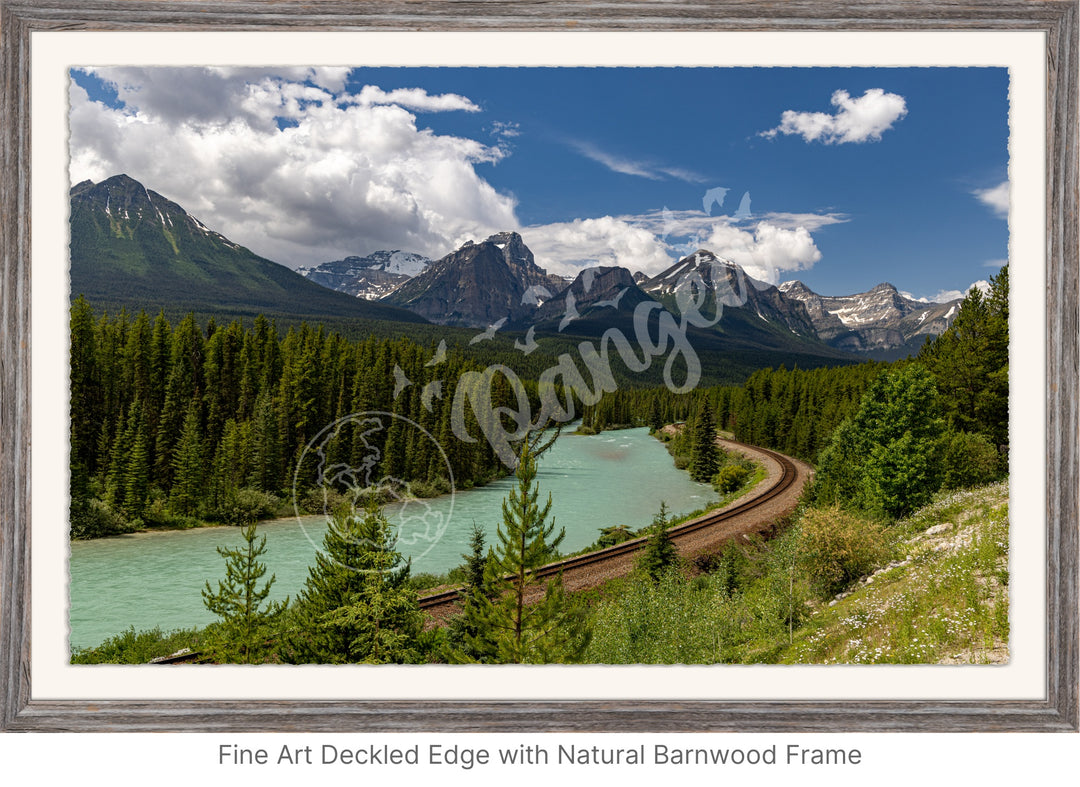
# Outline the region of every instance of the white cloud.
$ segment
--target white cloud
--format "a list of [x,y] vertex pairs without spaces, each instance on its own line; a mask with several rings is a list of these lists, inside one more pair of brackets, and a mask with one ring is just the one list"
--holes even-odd
[[360,93],[347,99],[348,103],[352,103],[362,106],[384,105],[391,104],[422,112],[465,111],[470,112],[478,112],[481,108],[467,98],[456,94],[431,95],[421,88],[404,88],[386,92],[374,85],[366,85],[361,89]]
[[610,216],[532,227],[522,230],[523,238],[536,255],[538,263],[555,273],[570,275],[589,265],[618,265],[653,276],[682,257],[704,248],[738,263],[754,278],[776,284],[782,271],[806,270],[822,258],[811,234],[817,228],[850,220],[842,214],[771,214],[758,220],[751,226],[743,226],[728,217],[709,216],[697,210],[661,210],[638,215]]
[[478,164],[500,161],[506,151],[469,139],[437,134],[417,126],[416,116],[403,106],[468,110],[469,100],[456,95],[432,96],[421,90],[360,92],[362,98],[331,92],[345,83],[343,73],[299,69],[273,73],[252,69],[98,69],[97,75],[113,83],[126,106],[117,110],[91,100],[77,84],[71,86],[71,183],[125,173],[178,203],[216,231],[266,257],[290,266],[315,263],[384,248],[401,248],[434,256],[444,255],[465,240],[519,227],[513,198],[496,191],[475,169]]
[[494,136],[506,139],[521,136],[520,124],[514,122],[494,121],[491,126],[490,133]]
[[850,221],[850,217],[845,214],[837,213],[828,213],[824,214],[771,212],[763,215],[759,219],[773,225],[785,229],[795,230],[800,228],[813,232],[823,227]]
[[598,265],[615,265],[654,275],[672,264],[673,260],[664,245],[651,230],[611,216],[578,220],[529,227],[521,231],[523,239],[534,253],[538,264],[554,274],[573,276],[583,268]]
[[880,140],[883,132],[891,128],[893,123],[907,115],[906,100],[898,94],[888,93],[879,88],[868,89],[860,98],[853,98],[844,90],[838,90],[832,94],[831,103],[838,109],[835,114],[787,110],[782,113],[780,125],[759,134],[772,139],[779,133],[787,135],[801,135],[806,142],[821,141],[828,144],[875,141]]
[[591,143],[583,142],[572,142],[572,146],[583,156],[603,165],[613,172],[659,181],[673,179],[691,183],[704,183],[706,179],[697,173],[682,168],[659,165],[649,161],[637,160],[616,155],[600,149]]
[[773,212],[753,217],[750,222],[740,222],[732,216],[712,216],[697,210],[663,210],[637,215],[624,215],[619,218],[633,225],[644,227],[660,236],[683,237],[698,237],[703,244],[716,225],[731,226],[736,225],[755,226],[762,221],[780,229],[795,230],[800,228],[813,232],[823,227],[850,221],[850,217],[841,213],[795,213]]
[[752,231],[729,224],[716,224],[704,244],[707,249],[738,264],[753,278],[773,284],[779,283],[782,272],[808,269],[822,257],[809,231],[804,227],[786,228],[761,220]]
[[900,291],[900,294],[909,299],[924,303],[934,303],[938,304],[945,303],[955,300],[963,299],[973,289],[978,288],[984,295],[989,294],[991,287],[990,283],[985,280],[977,280],[967,287],[964,291],[956,290],[941,290],[931,296],[925,297],[916,297],[908,292]]
[[972,192],[978,200],[989,207],[1000,218],[1007,219],[1009,214],[1010,192],[1009,181],[1005,181],[996,186],[985,189],[980,189]]

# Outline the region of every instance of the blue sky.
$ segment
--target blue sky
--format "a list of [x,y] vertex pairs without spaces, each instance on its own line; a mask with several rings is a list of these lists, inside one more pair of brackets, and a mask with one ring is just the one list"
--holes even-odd
[[72,72],[72,182],[125,172],[179,203],[209,226],[257,252],[292,267],[393,247],[440,257],[465,241],[506,229],[518,230],[544,267],[566,275],[587,264],[619,264],[653,274],[699,245],[733,259],[759,278],[776,283],[797,277],[822,294],[851,294],[886,280],[919,298],[953,294],[993,275],[1007,256],[1008,74],[1003,68],[575,68],[567,69],[489,68],[270,69],[126,68]]

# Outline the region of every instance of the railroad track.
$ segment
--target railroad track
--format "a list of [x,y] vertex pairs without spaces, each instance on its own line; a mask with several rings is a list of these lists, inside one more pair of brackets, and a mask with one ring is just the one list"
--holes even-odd
[[[781,469],[780,477],[764,492],[750,499],[720,511],[709,513],[674,527],[667,531],[677,547],[691,535],[744,515],[784,494],[798,479],[798,471],[794,462],[787,456],[770,450],[727,440],[729,445],[745,448],[768,456],[778,463]],[[533,576],[543,578],[587,568],[594,568],[605,563],[618,561],[644,548],[649,536],[643,536],[600,550],[550,563],[536,570]],[[455,587],[442,592],[421,597],[419,601],[420,608],[428,612],[456,604],[459,600],[459,588]]]

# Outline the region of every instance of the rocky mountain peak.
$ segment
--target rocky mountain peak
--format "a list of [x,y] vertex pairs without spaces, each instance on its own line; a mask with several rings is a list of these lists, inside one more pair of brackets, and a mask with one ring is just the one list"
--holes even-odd
[[804,304],[819,337],[837,348],[870,355],[885,360],[900,357],[919,346],[927,335],[938,335],[946,329],[955,311],[955,302],[940,304],[916,302],[902,295],[892,283],[883,282],[865,292],[838,296],[821,296],[800,282],[794,281],[780,286],[785,298],[800,301]]
[[365,256],[351,256],[313,266],[297,268],[297,273],[322,286],[358,297],[374,300],[384,297],[401,285],[427,268],[431,261],[421,255],[399,250],[379,250]]
[[89,180],[81,182],[70,190],[71,204],[81,209],[104,214],[110,222],[122,224],[130,230],[133,225],[148,221],[167,234],[182,226],[194,233],[212,237],[233,248],[240,248],[218,233],[211,230],[177,204],[158,193],[148,189],[141,183],[125,174],[118,174],[96,184]]
[[793,296],[797,296],[803,294],[813,294],[811,290],[800,280],[789,280],[778,285],[778,289],[782,292]]
[[533,255],[517,232],[500,232],[479,243],[468,241],[456,250],[431,264],[421,273],[400,286],[387,297],[387,301],[404,306],[438,323],[478,327],[490,325],[504,318],[515,319],[565,286],[565,282],[548,274],[536,265]]

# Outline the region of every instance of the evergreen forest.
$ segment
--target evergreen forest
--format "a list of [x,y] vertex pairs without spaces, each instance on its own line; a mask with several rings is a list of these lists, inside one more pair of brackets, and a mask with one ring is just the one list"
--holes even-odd
[[[984,640],[1007,639],[1007,609],[979,594],[995,584],[1007,588],[1007,534],[1002,538],[998,482],[1008,474],[1008,269],[1002,268],[987,294],[973,288],[947,331],[906,360],[825,368],[759,369],[738,386],[715,386],[680,395],[661,388],[621,388],[582,410],[582,432],[647,425],[691,476],[737,495],[754,472],[717,449],[716,434],[790,454],[811,463],[816,471],[798,512],[775,525],[773,539],[730,544],[712,553],[682,559],[671,547],[666,507],[658,512],[634,572],[594,591],[571,595],[557,579],[540,583],[533,571],[558,555],[560,540],[536,481],[537,435],[518,443],[514,485],[492,544],[478,530],[459,570],[460,612],[442,626],[425,622],[407,560],[395,551],[389,526],[374,500],[362,511],[336,510],[322,552],[300,596],[290,604],[269,604],[254,522],[275,512],[298,476],[301,489],[314,489],[315,479],[298,460],[309,441],[327,424],[356,411],[387,411],[409,418],[439,437],[460,489],[508,472],[483,440],[467,444],[449,436],[454,380],[481,364],[456,348],[433,366],[435,350],[402,338],[353,341],[304,325],[281,336],[268,321],[199,326],[191,316],[172,326],[163,316],[97,316],[83,300],[72,307],[72,536],[83,537],[203,520],[241,525],[237,550],[223,550],[224,579],[204,591],[204,601],[220,622],[193,632],[128,632],[72,657],[77,661],[143,661],[182,645],[220,662],[319,663],[671,663],[699,661],[777,662],[812,652],[804,635],[814,609],[842,599],[858,581],[888,564],[911,539],[950,515],[969,488],[997,490],[980,499],[986,521],[998,528],[968,561],[970,603],[991,610],[979,623]],[[437,494],[449,481],[430,452],[390,430],[380,436],[380,474],[401,476]],[[344,459],[359,461],[363,441],[343,429],[332,449]],[[939,657],[908,644],[871,659],[902,661]],[[397,395],[386,386],[396,369],[410,382]]]

